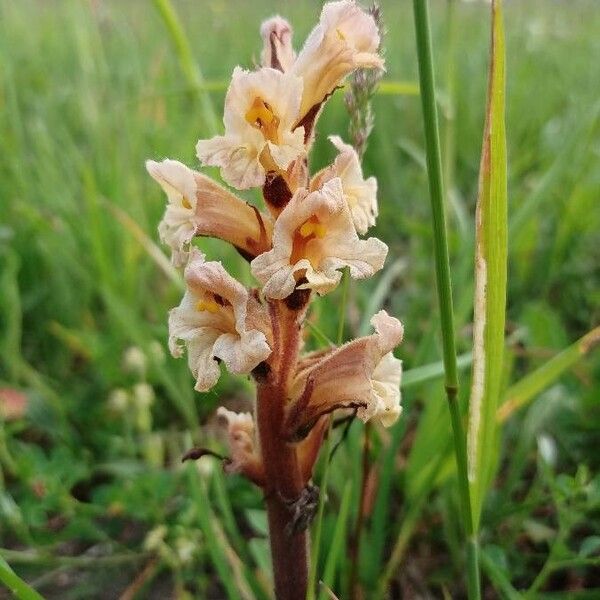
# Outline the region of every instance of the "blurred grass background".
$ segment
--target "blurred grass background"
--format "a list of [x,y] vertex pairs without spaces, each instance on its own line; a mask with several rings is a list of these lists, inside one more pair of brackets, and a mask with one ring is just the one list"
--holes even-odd
[[[225,375],[212,393],[197,395],[185,363],[166,356],[166,311],[179,302],[181,290],[171,271],[156,256],[156,227],[164,209],[164,196],[144,171],[144,159],[171,157],[195,167],[194,142],[211,134],[209,100],[219,120],[228,79],[235,64],[252,67],[261,53],[258,29],[262,20],[277,11],[293,23],[297,48],[318,18],[320,2],[179,1],[174,3],[209,91],[191,89],[159,13],[152,2],[0,0],[0,381],[3,403],[24,397],[27,411],[5,420],[0,430],[0,555],[48,598],[265,598],[269,566],[260,496],[238,477],[225,479],[211,464],[179,469],[179,457],[194,443],[221,445],[210,415],[220,403],[244,407],[251,389],[248,382]],[[510,207],[507,388],[598,325],[600,318],[600,99],[600,13],[594,0],[563,1],[526,0],[506,3],[507,61],[507,115]],[[600,362],[597,353],[529,399],[527,408],[509,416],[498,453],[498,476],[483,515],[485,586],[489,594],[587,598],[598,587],[600,491],[598,443],[600,428]],[[387,73],[374,105],[376,121],[363,168],[379,180],[380,219],[374,233],[391,246],[386,271],[353,288],[347,336],[362,331],[371,314],[383,306],[406,323],[406,339],[399,352],[407,371],[435,363],[440,357],[427,188],[411,3],[383,1]],[[422,370],[406,377],[401,423],[374,438],[360,579],[369,599],[399,538],[403,563],[391,579],[391,597],[460,596],[464,594],[449,420],[439,380],[420,381]],[[486,87],[489,17],[486,3],[434,1],[432,5],[444,158],[448,188],[451,251],[460,351],[468,354],[471,344],[473,222]],[[348,598],[350,555],[360,487],[361,425],[355,424],[334,459],[325,514],[320,573],[341,598]],[[339,92],[325,109],[311,165],[315,170],[334,157],[326,135],[346,132],[347,118]],[[311,319],[329,338],[336,338],[338,292],[315,304]],[[222,243],[202,240],[201,247],[250,284],[246,265]],[[468,368],[463,375],[463,397],[468,389]]]

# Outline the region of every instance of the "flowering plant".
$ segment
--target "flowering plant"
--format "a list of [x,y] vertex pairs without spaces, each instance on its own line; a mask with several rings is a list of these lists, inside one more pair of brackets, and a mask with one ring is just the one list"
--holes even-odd
[[[236,66],[225,99],[224,134],[197,143],[197,154],[201,164],[220,167],[223,180],[235,189],[262,188],[265,210],[249,204],[206,176],[174,160],[147,163],[148,172],[165,190],[169,201],[159,228],[160,239],[171,248],[173,264],[184,267],[186,291],[180,305],[169,314],[169,347],[174,356],[186,355],[199,392],[208,391],[219,379],[221,361],[232,374],[251,374],[258,389],[253,413],[236,414],[222,407],[218,412],[227,422],[231,456],[224,461],[226,471],[239,473],[264,490],[268,516],[276,595],[283,600],[305,598],[307,585],[307,505],[314,505],[315,488],[310,480],[332,413],[342,410],[389,427],[400,415],[401,362],[391,353],[403,337],[402,323],[382,310],[371,318],[374,334],[313,352],[303,353],[303,329],[311,301],[337,288],[344,268],[352,279],[369,278],[383,267],[388,247],[375,237],[363,237],[378,217],[376,179],[364,178],[357,150],[337,136],[329,138],[339,153],[331,165],[311,175],[308,160],[318,119],[325,103],[349,74],[358,69],[383,69],[378,28],[373,17],[348,0],[325,4],[319,22],[296,57],[290,25],[279,16],[268,20],[260,28],[264,43],[260,67],[250,72]],[[220,262],[208,260],[191,242],[199,236],[217,237],[233,245],[247,261],[260,287],[248,289],[230,275]]]

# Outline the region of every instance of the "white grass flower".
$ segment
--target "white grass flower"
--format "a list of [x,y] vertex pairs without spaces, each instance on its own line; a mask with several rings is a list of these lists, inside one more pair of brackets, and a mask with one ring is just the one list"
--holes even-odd
[[198,141],[196,149],[199,160],[206,165],[219,166],[224,180],[237,189],[263,186],[267,173],[285,171],[293,161],[305,153],[303,127],[293,128],[299,117],[299,110],[302,93],[302,80],[298,77],[268,67],[252,72],[236,67],[226,96],[224,115],[225,135]]
[[296,289],[311,289],[320,294],[328,293],[338,285],[341,277],[341,269],[348,266],[351,278],[360,279],[369,277],[382,268],[388,249],[384,243],[375,238],[360,241],[354,227],[350,210],[344,197],[341,180],[337,177],[325,183],[321,189],[311,192],[299,190],[281,213],[274,226],[272,250],[258,256],[251,263],[252,274],[263,284],[263,293],[269,298],[284,299]]
[[248,373],[269,356],[271,351],[264,331],[250,328],[261,320],[255,313],[260,312],[260,306],[244,287],[227,273],[220,262],[205,262],[204,257],[200,252],[194,251],[184,273],[187,289],[180,305],[169,312],[169,347],[173,356],[181,356],[184,348],[179,342],[183,341],[187,350],[189,367],[197,381],[195,387],[196,391],[207,391],[216,384],[220,374],[218,360],[222,360],[230,372],[237,374]]

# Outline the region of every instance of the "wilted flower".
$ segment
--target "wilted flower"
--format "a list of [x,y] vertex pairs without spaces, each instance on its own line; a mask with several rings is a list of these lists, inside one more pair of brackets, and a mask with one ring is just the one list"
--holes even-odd
[[373,226],[378,215],[377,194],[377,182],[374,177],[364,178],[358,155],[352,146],[343,142],[339,136],[330,136],[329,139],[337,149],[339,153],[332,165],[322,170],[314,176],[311,182],[311,189],[318,189],[325,182],[335,177],[340,177],[344,196],[349,206],[355,228],[359,234],[365,234],[369,227]]
[[210,236],[219,238],[229,242],[245,255],[253,257],[269,248],[272,225],[269,218],[207,177],[190,169],[178,161],[167,159],[161,162],[147,161],[146,167],[151,176],[161,185],[168,197],[168,204],[163,218],[159,226],[159,234],[162,241],[171,247],[173,255],[173,262],[178,266],[183,266],[187,261],[191,241],[194,236]]
[[348,74],[358,68],[383,68],[384,62],[378,52],[380,37],[373,17],[366,13],[352,0],[342,0],[325,4],[322,10],[319,23],[309,35],[290,72],[302,78],[304,85],[300,110],[301,115],[300,124],[305,124],[310,129],[322,104]]
[[321,189],[310,192],[300,189],[281,213],[275,224],[273,235],[273,249],[255,258],[250,265],[256,278],[264,284],[263,292],[267,297],[281,299],[290,295],[296,289],[311,289],[321,294],[327,293],[336,287],[341,277],[340,269],[348,266],[351,277],[358,279],[369,277],[382,268],[387,252],[387,246],[375,237],[360,241],[354,227],[350,210],[344,197],[341,180],[337,177],[325,183]]
[[185,271],[187,290],[179,306],[171,310],[169,317],[169,346],[173,356],[180,356],[184,350],[177,340],[182,340],[187,348],[189,366],[197,381],[195,390],[206,391],[216,384],[220,374],[218,360],[222,360],[230,371],[237,374],[248,373],[269,356],[271,350],[264,331],[262,310],[257,300],[238,282],[227,273],[220,262],[205,262],[204,256],[195,250]]
[[259,484],[265,481],[262,463],[257,451],[255,440],[255,429],[253,417],[250,413],[237,413],[229,410],[224,407],[219,407],[217,415],[226,421],[230,453],[230,457],[224,464],[225,471],[231,473],[237,472],[245,474],[249,478]]
[[252,72],[236,67],[226,96],[224,117],[225,135],[199,141],[196,147],[198,158],[203,164],[220,167],[223,178],[231,185],[239,189],[263,186],[268,172],[285,172],[294,160],[304,154],[304,131],[302,127],[293,128],[299,117],[299,110],[302,92],[302,81],[299,77],[268,67]]
[[284,72],[289,70],[295,59],[295,54],[292,44],[292,38],[293,32],[291,26],[286,20],[279,16],[275,16],[262,23],[260,31],[263,41],[263,49],[261,55],[261,64],[266,67],[270,67]]
[[309,354],[300,366],[293,388],[296,396],[289,406],[286,429],[291,438],[302,436],[310,430],[320,417],[337,409],[355,409],[362,420],[378,420],[386,427],[392,425],[401,413],[400,398],[401,361],[393,356],[392,351],[403,339],[403,326],[399,321],[382,310],[371,318],[371,323],[375,328],[375,334],[354,340],[333,351],[317,354],[314,360]]

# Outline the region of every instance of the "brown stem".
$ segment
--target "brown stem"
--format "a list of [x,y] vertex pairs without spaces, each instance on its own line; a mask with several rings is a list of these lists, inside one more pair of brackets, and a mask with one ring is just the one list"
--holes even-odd
[[257,403],[256,412],[261,454],[266,480],[265,490],[276,599],[281,600],[304,600],[306,596],[308,569],[308,540],[306,530],[295,531],[295,517],[294,502],[300,498],[306,483],[301,470],[296,447],[286,442],[283,435],[285,408],[291,377],[297,362],[300,339],[300,311],[290,311],[283,302],[270,302],[270,312],[274,327],[274,350],[269,360],[270,368],[265,379],[257,382]]

